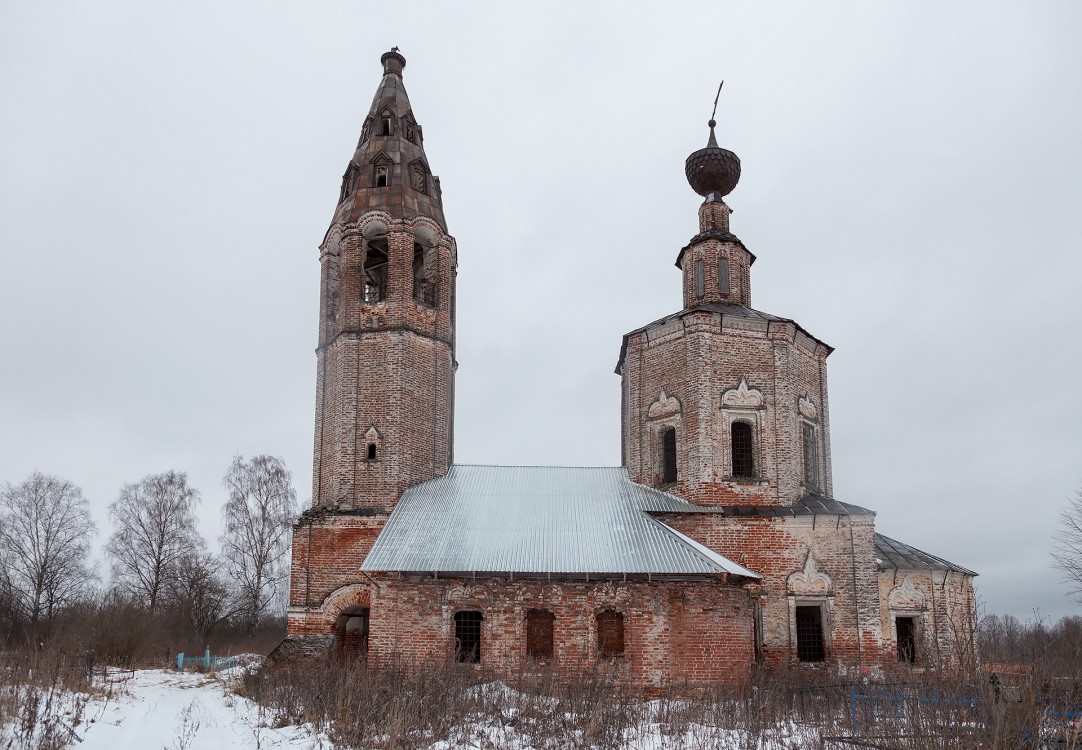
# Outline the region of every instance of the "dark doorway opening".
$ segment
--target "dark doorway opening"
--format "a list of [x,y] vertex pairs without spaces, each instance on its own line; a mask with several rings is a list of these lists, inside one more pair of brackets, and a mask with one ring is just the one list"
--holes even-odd
[[897,650],[898,658],[899,662],[915,663],[916,659],[916,627],[915,618],[911,617],[896,617],[895,621],[897,637]]

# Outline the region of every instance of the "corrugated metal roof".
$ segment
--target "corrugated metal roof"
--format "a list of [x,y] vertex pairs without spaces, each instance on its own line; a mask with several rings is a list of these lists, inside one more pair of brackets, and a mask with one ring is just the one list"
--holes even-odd
[[882,570],[894,568],[905,570],[930,570],[958,572],[967,575],[975,576],[979,574],[948,561],[876,532],[875,537],[875,548],[878,567]]
[[454,465],[446,476],[406,489],[362,566],[365,571],[516,573],[662,574],[687,575],[728,573],[758,578],[756,574],[692,541],[649,515],[646,511],[693,511],[699,508],[667,493],[632,482],[623,467],[521,467]]

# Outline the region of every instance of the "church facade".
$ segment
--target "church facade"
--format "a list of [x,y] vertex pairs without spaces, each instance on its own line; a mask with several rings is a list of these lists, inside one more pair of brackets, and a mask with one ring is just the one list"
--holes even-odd
[[727,196],[740,180],[740,159],[716,143],[711,120],[708,145],[689,156],[685,168],[691,187],[703,197],[696,234],[675,256],[682,273],[683,309],[625,334],[619,352],[622,466],[590,468],[470,466],[453,462],[457,246],[443,215],[440,180],[430,172],[422,133],[403,86],[404,57],[394,49],[381,57],[384,72],[354,153],[347,165],[333,221],[320,248],[321,288],[312,505],[294,527],[288,634],[276,657],[365,658],[370,668],[462,662],[504,678],[546,668],[569,673],[604,666],[620,679],[649,690],[674,685],[742,684],[759,668],[854,671],[945,667],[973,660],[974,572],[877,533],[874,511],[833,498],[826,363],[832,348],[794,321],[752,309],[750,272],[755,257],[730,230]]

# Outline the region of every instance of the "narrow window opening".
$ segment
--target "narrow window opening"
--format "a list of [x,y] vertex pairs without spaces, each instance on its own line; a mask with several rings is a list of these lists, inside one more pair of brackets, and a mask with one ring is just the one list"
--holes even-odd
[[597,614],[596,619],[598,639],[598,653],[601,658],[618,658],[623,656],[625,652],[624,627],[624,618],[621,613],[610,610],[606,610]]
[[704,264],[702,260],[696,260],[694,268],[694,275],[695,293],[697,297],[702,297],[704,293]]
[[796,607],[796,623],[797,657],[800,662],[820,662],[824,660],[825,654],[823,635],[822,608],[817,605]]
[[414,250],[413,271],[414,293],[414,301],[432,307],[436,307],[436,284],[426,278],[424,261],[425,249],[421,244],[415,243]]
[[661,475],[662,483],[669,484],[677,481],[677,466],[676,433],[675,428],[669,427],[662,432],[661,439],[662,468]]
[[406,128],[406,139],[412,143],[416,142],[415,141],[415,134],[414,127],[412,123],[407,123]]
[[526,615],[526,653],[529,658],[537,660],[550,659],[553,655],[553,636],[555,615],[550,611],[541,609],[528,609]]
[[386,296],[388,263],[386,241],[375,240],[369,243],[363,271],[363,301],[368,304],[384,301]]
[[901,662],[912,663],[916,663],[916,631],[915,618],[911,617],[896,617],[895,621],[897,637],[897,648],[898,660]]
[[807,484],[817,488],[819,484],[818,469],[818,455],[816,433],[814,425],[804,422],[802,426],[803,453],[804,469],[804,479]]
[[729,261],[725,258],[720,258],[718,262],[718,277],[719,293],[723,295],[730,295],[730,280]]
[[478,611],[463,611],[454,614],[455,632],[455,658],[458,663],[479,663],[481,659],[481,624],[484,616]]
[[375,187],[384,187],[388,186],[388,167],[384,166],[377,166],[375,169]]
[[742,421],[732,422],[731,429],[732,469],[734,477],[754,477],[754,465],[753,450],[752,427],[750,423]]
[[375,443],[369,443],[367,446],[367,460],[372,461],[376,460],[377,456],[377,447]]
[[381,118],[381,135],[386,136],[391,135],[391,119],[387,117]]

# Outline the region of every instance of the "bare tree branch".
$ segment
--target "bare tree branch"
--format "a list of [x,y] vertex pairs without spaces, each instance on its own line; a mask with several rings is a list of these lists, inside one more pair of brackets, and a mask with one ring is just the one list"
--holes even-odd
[[206,545],[196,527],[194,508],[199,499],[198,492],[190,487],[185,473],[171,471],[166,473],[146,476],[139,483],[124,485],[118,498],[110,507],[110,514],[116,527],[106,546],[106,552],[113,561],[112,568],[115,582],[152,611],[159,609],[167,584],[177,573],[177,565],[190,556],[200,556]]
[[64,608],[84,593],[93,576],[87,564],[91,537],[97,532],[89,513],[89,505],[80,488],[64,479],[36,472],[20,485],[5,485],[0,494],[0,553],[5,569],[2,585],[29,622],[31,635],[39,636],[42,623],[50,621]]
[[1072,595],[1077,601],[1082,602],[1082,488],[1059,514],[1060,526],[1053,536],[1054,545],[1052,556],[1054,561],[1053,566],[1061,571],[1063,580],[1069,585]]
[[288,564],[292,527],[297,515],[296,494],[292,486],[290,473],[280,458],[260,455],[246,461],[240,456],[236,457],[222,481],[230,496],[223,510],[224,530],[221,537],[222,555],[229,573],[238,584],[242,610],[247,620],[249,632],[253,632],[260,617],[274,599],[282,583],[288,579]]

